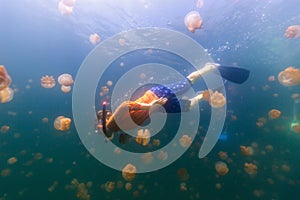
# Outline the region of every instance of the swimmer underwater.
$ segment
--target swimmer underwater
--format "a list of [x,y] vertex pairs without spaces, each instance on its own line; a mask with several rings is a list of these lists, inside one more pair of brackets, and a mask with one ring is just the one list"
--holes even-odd
[[[134,129],[141,125],[148,119],[151,113],[160,111],[154,105],[159,105],[163,107],[166,113],[173,113],[188,112],[198,103],[202,100],[208,101],[210,94],[208,90],[202,92],[196,96],[190,99],[178,99],[176,95],[181,95],[188,91],[197,80],[204,75],[218,69],[221,76],[226,80],[240,84],[244,82],[248,79],[250,71],[246,69],[221,65],[214,63],[206,63],[204,67],[188,75],[184,80],[164,86],[159,85],[152,87],[148,90],[139,98],[134,101],[125,101],[118,106],[114,113],[107,110],[106,106],[107,106],[106,102],[102,102],[103,109],[97,112],[98,123],[97,128],[101,130],[108,139],[113,139],[114,133]],[[129,135],[122,133],[119,136],[119,141],[122,145],[127,142]],[[132,121],[127,119],[132,119]]]

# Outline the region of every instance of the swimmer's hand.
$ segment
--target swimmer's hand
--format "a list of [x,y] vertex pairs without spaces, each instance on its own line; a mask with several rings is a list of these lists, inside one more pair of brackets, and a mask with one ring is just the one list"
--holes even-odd
[[151,106],[157,105],[161,105],[162,106],[166,103],[168,99],[166,98],[160,97],[162,98],[160,98],[156,100],[151,103],[153,105]]
[[141,106],[140,109],[143,110],[150,110],[153,106],[157,105],[161,105],[161,106],[165,104],[166,103],[168,99],[166,98],[161,97],[161,98],[158,99],[153,101],[152,102],[148,104],[144,103],[139,103],[141,102],[137,103]]

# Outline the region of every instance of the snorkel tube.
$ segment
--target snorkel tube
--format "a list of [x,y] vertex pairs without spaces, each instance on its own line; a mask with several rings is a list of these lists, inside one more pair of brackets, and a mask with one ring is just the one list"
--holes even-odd
[[105,135],[107,135],[106,122],[107,112],[106,108],[106,104],[105,100],[102,104],[102,120],[101,118],[102,122],[102,130]]

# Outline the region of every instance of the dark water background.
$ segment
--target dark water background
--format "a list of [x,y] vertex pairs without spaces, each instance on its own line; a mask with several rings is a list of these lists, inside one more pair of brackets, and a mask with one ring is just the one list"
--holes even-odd
[[[204,6],[200,9],[196,7],[196,1],[165,0],[113,1],[77,1],[72,16],[62,16],[57,9],[58,1],[26,0],[20,1],[14,0],[8,1],[0,0],[0,64],[4,65],[12,78],[12,88],[16,90],[14,98],[11,102],[0,105],[0,126],[6,125],[10,127],[9,132],[0,134],[0,170],[10,169],[10,175],[0,177],[0,199],[76,199],[77,188],[68,188],[74,178],[83,183],[92,181],[93,185],[87,189],[91,199],[283,199],[300,199],[299,193],[300,185],[299,136],[290,131],[290,124],[293,120],[294,110],[292,94],[299,93],[299,86],[288,88],[280,85],[278,81],[268,82],[268,76],[277,74],[289,65],[300,67],[300,39],[288,40],[283,36],[286,28],[291,25],[300,24],[300,11],[299,2],[295,0],[266,0],[246,1],[230,0],[204,1]],[[200,123],[201,129],[193,144],[183,156],[171,165],[158,171],[137,175],[131,191],[126,191],[123,186],[109,193],[100,187],[108,181],[124,181],[120,172],[103,165],[91,156],[80,141],[73,122],[68,132],[58,132],[53,126],[53,122],[58,115],[72,117],[72,93],[63,94],[58,86],[52,89],[45,89],[40,86],[40,78],[47,74],[57,77],[63,73],[71,73],[74,78],[83,60],[94,47],[88,40],[89,35],[95,32],[104,40],[122,31],[148,26],[167,28],[181,32],[191,37],[204,47],[216,62],[231,65],[239,65],[251,70],[251,75],[248,81],[242,85],[227,83],[228,113],[224,130],[229,135],[226,141],[219,141],[211,153],[206,158],[199,160],[197,155],[201,141],[209,122],[209,106],[204,103]],[[155,60],[174,67],[183,65],[183,61],[179,59],[171,62],[166,54],[155,53],[152,58],[131,55],[126,59],[131,63],[125,68],[111,68],[107,76],[115,83],[115,74],[122,74],[129,68],[147,61]],[[192,10],[199,11],[204,21],[203,29],[197,31],[193,34],[186,29],[183,20],[185,15]],[[214,168],[215,163],[221,159],[217,156],[219,151],[226,151],[231,161],[227,162],[230,172],[225,176],[218,176]],[[267,121],[264,127],[258,128],[255,122],[261,117],[267,118],[267,112],[274,107],[282,112],[280,119]],[[190,177],[186,182],[187,191],[180,190],[181,181],[177,177],[178,168],[186,168]],[[249,157],[241,155],[239,149],[240,145],[250,146],[253,142],[258,145],[253,156]],[[258,167],[258,173],[252,177],[243,170],[244,162],[255,163]],[[7,159],[14,156],[19,160],[13,165],[7,164]],[[47,190],[55,181],[58,183],[53,192]],[[274,150],[270,152],[265,150],[265,145],[272,145]],[[290,171],[282,171],[282,165],[289,165]],[[49,123],[42,123],[42,117],[48,117]],[[191,71],[187,65],[187,71],[183,71],[184,76]],[[215,188],[217,183],[221,183],[222,189]],[[232,120],[231,115],[235,115],[238,119]],[[139,193],[138,197],[134,197],[135,190]],[[300,103],[296,111],[300,112]],[[53,162],[49,162],[49,158],[53,158]],[[273,97],[275,92],[279,97]],[[255,196],[255,190],[260,194]]]

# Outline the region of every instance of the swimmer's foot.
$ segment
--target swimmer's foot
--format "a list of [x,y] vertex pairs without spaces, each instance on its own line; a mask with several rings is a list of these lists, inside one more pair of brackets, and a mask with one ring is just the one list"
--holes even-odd
[[219,66],[220,66],[219,64],[215,63],[206,63],[204,67],[196,71],[191,73],[191,74],[186,78],[190,80],[191,84],[194,84],[199,78],[208,73],[214,70]]
[[206,91],[201,91],[198,95],[190,99],[191,105],[190,103],[190,108],[192,108],[201,101],[203,100],[208,101],[210,97],[210,94],[211,90],[204,90]]

